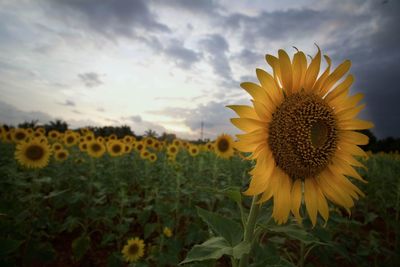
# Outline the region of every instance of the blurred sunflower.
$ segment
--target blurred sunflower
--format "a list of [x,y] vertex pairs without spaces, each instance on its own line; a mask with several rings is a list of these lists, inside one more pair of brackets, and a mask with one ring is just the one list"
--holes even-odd
[[190,155],[190,156],[194,157],[198,155],[199,153],[199,148],[195,145],[190,145],[188,149],[188,151]]
[[219,135],[215,142],[214,147],[214,152],[215,152],[217,156],[227,159],[233,156],[234,152],[234,146],[233,148],[234,143],[232,138],[231,136],[226,134]]
[[173,234],[171,229],[168,227],[164,227],[163,232],[164,235],[169,238],[172,237]]
[[176,155],[178,152],[178,147],[172,144],[168,146],[167,149],[167,154],[170,155]]
[[136,150],[140,153],[141,151],[145,149],[145,147],[142,141],[138,141],[137,143],[136,141],[136,147],[135,145]]
[[80,151],[84,152],[87,151],[88,147],[88,142],[84,141],[85,142],[81,142],[80,141],[79,146]]
[[145,149],[140,152],[140,157],[143,159],[148,159],[150,155],[150,152]]
[[62,144],[58,143],[60,142],[56,142],[52,144],[52,150],[54,151],[58,151],[62,149],[63,148]]
[[77,135],[73,132],[69,132],[65,134],[63,139],[64,143],[67,147],[70,147],[74,145],[78,142],[79,138],[77,138]]
[[210,151],[214,151],[214,144],[210,142],[209,142],[205,145],[207,150]]
[[22,128],[18,128],[14,130],[12,136],[14,142],[17,143],[24,141],[25,141],[29,138],[29,134],[28,133],[25,129]]
[[150,153],[148,157],[149,161],[153,163],[154,162],[157,160],[157,155],[154,153]]
[[64,149],[59,149],[61,150],[56,151],[54,155],[54,158],[58,161],[63,161],[67,159],[69,155],[69,152],[68,151]]
[[349,212],[354,203],[352,199],[357,199],[364,194],[345,177],[350,176],[361,181],[365,181],[352,166],[363,166],[353,156],[364,156],[365,152],[356,145],[367,145],[368,137],[356,131],[373,127],[372,122],[356,119],[357,115],[366,105],[356,106],[363,97],[360,93],[351,96],[347,96],[354,79],[352,75],[348,76],[336,85],[336,84],[350,69],[351,62],[346,60],[330,73],[331,61],[326,55],[327,69],[319,76],[321,55],[320,48],[308,66],[305,54],[299,50],[294,56],[292,62],[284,50],[278,50],[278,57],[266,55],[266,60],[273,70],[273,76],[258,68],[256,72],[261,85],[248,82],[240,84],[253,98],[253,106],[229,106],[241,117],[232,119],[232,123],[246,134],[237,135],[239,141],[234,145],[239,151],[252,153],[250,158],[256,160],[256,166],[251,170],[252,178],[245,195],[261,195],[259,202],[264,202],[273,197],[274,202],[272,215],[278,224],[286,223],[291,210],[299,223],[301,221],[300,208],[303,197],[309,217],[315,226],[318,212],[326,222],[329,217],[328,200],[343,207]]
[[55,140],[59,138],[60,134],[57,130],[52,130],[48,133],[48,137],[53,140]]
[[87,147],[86,151],[90,157],[96,158],[100,158],[105,153],[106,149],[105,145],[101,142],[98,140],[92,140],[94,141],[87,142]]
[[110,140],[107,144],[107,150],[109,154],[113,157],[115,157],[123,155],[125,150],[125,145],[122,141],[118,140]]
[[133,262],[137,261],[144,256],[144,249],[145,245],[143,240],[142,240],[137,237],[128,240],[127,244],[123,247],[122,252],[124,259],[128,262]]
[[28,168],[43,168],[48,165],[50,154],[51,156],[51,151],[50,147],[47,143],[40,140],[34,138],[27,142],[21,142],[17,145],[15,153],[15,157],[20,164]]

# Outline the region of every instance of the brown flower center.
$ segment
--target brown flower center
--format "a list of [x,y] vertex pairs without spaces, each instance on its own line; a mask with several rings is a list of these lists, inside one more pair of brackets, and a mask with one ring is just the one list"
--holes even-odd
[[136,255],[138,253],[139,249],[138,245],[136,244],[131,244],[129,247],[129,254],[134,255]]
[[115,153],[119,153],[122,149],[122,147],[118,144],[112,146],[112,151]]
[[91,149],[93,152],[97,152],[101,150],[101,146],[99,144],[95,143],[91,145]]
[[303,179],[316,176],[328,165],[337,147],[337,129],[335,116],[332,109],[327,105],[323,99],[311,94],[301,93],[297,93],[286,98],[274,113],[269,129],[269,144],[274,158],[278,166],[293,179]]
[[222,152],[226,152],[229,148],[229,143],[226,139],[222,139],[218,142],[217,146],[219,151]]
[[37,145],[30,145],[26,150],[25,154],[28,159],[35,161],[42,159],[45,153],[44,149],[41,146]]

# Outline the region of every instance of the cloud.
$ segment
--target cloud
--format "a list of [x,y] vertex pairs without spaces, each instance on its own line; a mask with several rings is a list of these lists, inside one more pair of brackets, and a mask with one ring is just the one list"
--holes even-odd
[[138,115],[131,115],[133,116],[123,117],[120,119],[125,123],[127,123],[136,134],[144,134],[144,132],[150,129],[155,131],[159,134],[164,133],[162,132],[167,132],[166,128],[161,125],[154,122],[147,121],[142,119],[142,117]]
[[77,105],[75,104],[76,103],[71,100],[67,100],[63,103],[58,103],[58,104],[66,106],[72,106],[72,107]]
[[173,39],[175,40],[172,40],[171,44],[162,50],[165,55],[166,55],[174,61],[178,67],[180,67],[184,69],[189,69],[192,65],[200,60],[202,56],[201,53],[196,52],[193,50],[186,48],[179,40]]
[[53,120],[52,116],[46,113],[38,111],[23,111],[9,104],[2,101],[0,101],[0,122],[5,124],[17,126],[19,123],[28,122],[32,121],[37,120],[41,123],[45,123],[51,120]]
[[78,76],[80,79],[85,85],[85,86],[90,88],[102,85],[103,83],[100,79],[101,75],[97,74],[99,73],[91,72],[88,72],[84,73],[78,74]]
[[227,55],[229,52],[229,45],[226,39],[222,35],[216,34],[211,34],[206,36],[201,40],[199,41],[200,47],[202,47],[205,51],[206,56],[206,60],[210,63],[213,69],[215,74],[219,76],[225,81],[232,81],[232,73],[231,69]]
[[152,12],[147,4],[149,2],[142,0],[129,1],[119,0],[110,0],[106,1],[90,0],[80,1],[60,0],[56,1],[48,0],[49,7],[58,18],[63,20],[71,27],[80,29],[85,28],[98,33],[112,40],[118,39],[119,37],[138,38],[152,32],[169,32],[170,30],[165,24],[158,22],[156,14]]

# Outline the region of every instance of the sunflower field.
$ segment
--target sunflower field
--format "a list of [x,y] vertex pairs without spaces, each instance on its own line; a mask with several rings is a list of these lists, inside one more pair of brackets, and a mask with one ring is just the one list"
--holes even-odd
[[273,70],[272,75],[259,68],[255,71],[260,84],[245,82],[240,85],[251,97],[252,106],[240,105],[227,106],[238,115],[230,121],[243,132],[233,137],[225,133],[209,142],[128,135],[99,135],[88,129],[57,131],[41,127],[27,128],[1,127],[0,160],[0,217],[1,231],[0,242],[1,266],[230,266],[234,267],[293,266],[400,266],[400,154],[367,153],[361,147],[368,144],[369,138],[361,131],[374,127],[372,122],[356,118],[366,104],[358,105],[364,95],[360,93],[349,95],[354,78],[348,73],[352,62],[347,59],[331,72],[331,59],[325,54],[326,68],[319,76],[322,53],[318,46],[318,51],[308,64],[305,53],[297,50],[292,60],[284,50],[278,50],[278,57],[266,54],[266,60]]
[[[244,160],[243,155],[232,150],[232,139],[224,134],[215,142],[197,144],[182,140],[174,140],[170,143],[152,138],[137,139],[130,135],[119,139],[115,136],[97,137],[87,130],[60,132],[52,131],[46,133],[42,128],[32,129],[1,129],[0,158],[1,185],[0,190],[0,251],[1,257],[0,266],[128,266],[177,266],[186,258],[187,266],[230,266],[229,258],[220,250],[193,256],[196,261],[187,260],[192,247],[219,233],[231,236],[232,242],[240,241],[241,226],[251,201],[240,194],[248,186],[251,162]],[[399,254],[400,156],[396,154],[375,154],[363,160],[369,172],[360,171],[364,178],[369,181],[368,185],[358,184],[367,196],[358,201],[349,217],[344,210],[331,207],[331,218],[326,224],[314,227],[307,218],[301,227],[293,220],[280,227],[271,220],[272,206],[269,202],[263,206],[258,225],[269,230],[269,234],[262,236],[252,255],[253,260],[251,266],[364,266],[395,266]]]

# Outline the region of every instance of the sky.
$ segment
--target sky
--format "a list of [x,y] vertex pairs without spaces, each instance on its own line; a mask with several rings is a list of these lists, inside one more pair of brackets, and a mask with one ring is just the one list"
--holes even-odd
[[73,128],[88,126],[129,125],[136,134],[142,134],[146,129],[177,134],[181,138],[199,139],[202,121],[204,125],[204,137],[212,139],[221,133],[238,133],[229,120],[234,114],[226,105],[249,104],[249,96],[240,87],[241,82],[256,81],[255,68],[272,71],[265,61],[265,54],[277,55],[279,49],[284,49],[292,56],[296,51],[293,46],[312,56],[317,52],[316,43],[323,53],[330,56],[335,67],[348,58],[352,61],[351,73],[356,77],[351,93],[364,92],[367,106],[361,116],[374,122],[375,128],[371,130],[380,138],[391,136],[400,137],[400,110],[398,102],[400,98],[400,0],[378,0],[331,1],[323,0],[244,1],[180,0],[151,1],[140,0],[0,0],[0,123],[14,124],[37,119],[42,123],[57,119],[65,120]]

